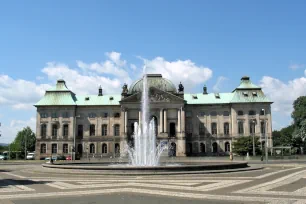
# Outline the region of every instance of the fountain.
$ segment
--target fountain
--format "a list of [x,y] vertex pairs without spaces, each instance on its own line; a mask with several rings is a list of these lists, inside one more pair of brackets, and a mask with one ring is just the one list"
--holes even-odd
[[149,113],[149,101],[147,79],[146,72],[144,66],[143,86],[142,99],[141,109],[142,113],[141,124],[139,118],[139,124],[136,121],[134,125],[136,131],[135,131],[134,135],[134,148],[128,147],[127,148],[130,163],[134,166],[158,166],[161,153],[167,148],[166,146],[156,145],[156,137],[154,117],[150,122],[148,117]]

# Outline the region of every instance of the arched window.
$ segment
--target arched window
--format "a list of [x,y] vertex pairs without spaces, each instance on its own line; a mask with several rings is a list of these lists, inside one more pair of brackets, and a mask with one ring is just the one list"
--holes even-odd
[[83,138],[83,125],[78,125],[78,136],[79,138]]
[[92,124],[90,126],[90,136],[95,136],[95,126],[96,125]]
[[216,142],[215,141],[212,145],[212,151],[213,153],[217,153],[218,149],[218,146]]
[[102,153],[105,153],[103,154],[107,153],[107,144],[103,143],[102,146]]
[[120,125],[118,124],[117,123],[114,127],[114,136],[120,136]]
[[47,133],[47,125],[46,124],[42,124],[41,127],[41,137],[46,137]]
[[205,144],[204,143],[200,143],[200,151],[201,153],[205,153],[206,152],[205,148]]
[[95,153],[95,145],[94,144],[90,144],[90,153]]
[[212,111],[210,114],[210,116],[214,116],[212,117],[217,116],[217,112],[216,111]]
[[224,135],[229,135],[229,123],[227,122],[225,123],[224,124]]
[[217,123],[211,123],[211,133],[212,135],[216,135],[217,133]]
[[249,113],[250,116],[252,116],[256,115],[256,112],[254,110],[250,110]]
[[230,115],[229,111],[224,111],[223,114],[223,116],[229,116]]
[[108,125],[104,124],[102,126],[102,136],[107,136],[107,126]]
[[250,127],[249,128],[251,136],[253,134],[255,134],[256,121],[252,120],[251,120],[249,124]]
[[239,110],[238,112],[238,116],[243,116],[244,114],[242,110]]
[[46,144],[41,144],[40,153],[45,154],[46,152]]
[[225,142],[225,152],[230,152],[230,143],[229,142]]

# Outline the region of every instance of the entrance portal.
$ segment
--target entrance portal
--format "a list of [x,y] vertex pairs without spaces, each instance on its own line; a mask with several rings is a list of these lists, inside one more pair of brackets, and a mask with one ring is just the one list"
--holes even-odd
[[169,147],[168,156],[171,157],[175,157],[176,155],[176,144],[173,142],[172,142]]

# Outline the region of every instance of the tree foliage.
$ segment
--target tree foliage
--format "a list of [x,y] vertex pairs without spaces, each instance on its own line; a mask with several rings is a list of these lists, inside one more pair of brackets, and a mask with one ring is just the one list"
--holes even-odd
[[14,141],[10,145],[10,146],[11,151],[21,151],[20,156],[24,158],[25,156],[25,143],[27,151],[35,151],[35,145],[36,139],[35,135],[31,129],[30,127],[25,127],[24,129],[18,132],[16,137]]
[[[253,149],[253,137],[251,136],[247,137],[242,137],[238,138],[234,143],[233,141],[233,152],[238,154],[239,155],[246,155],[248,151],[250,155],[252,155]],[[255,149],[256,153],[260,153],[260,150],[259,145],[260,147],[259,137],[255,137]]]
[[306,96],[301,96],[295,100],[293,104],[294,111],[293,111],[291,116],[292,116],[294,123],[294,124],[296,128],[300,128],[302,125],[302,124],[306,119]]

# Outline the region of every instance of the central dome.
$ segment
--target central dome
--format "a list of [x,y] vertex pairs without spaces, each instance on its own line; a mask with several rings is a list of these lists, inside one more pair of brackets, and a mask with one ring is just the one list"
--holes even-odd
[[[161,74],[146,74],[147,78],[148,88],[154,87],[163,91],[167,92],[176,93],[176,88],[175,86],[170,80],[163,78]],[[132,83],[129,89],[128,93],[130,94],[134,94],[138,92],[142,92],[143,86],[143,78]]]

